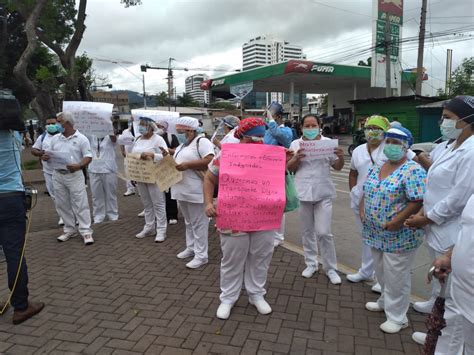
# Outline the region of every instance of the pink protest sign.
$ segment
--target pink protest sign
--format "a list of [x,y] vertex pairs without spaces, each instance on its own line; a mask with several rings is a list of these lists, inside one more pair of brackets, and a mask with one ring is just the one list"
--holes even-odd
[[217,209],[217,227],[224,230],[244,231],[246,232],[278,229],[280,226],[286,200],[285,189],[285,165],[286,161],[284,148],[275,146],[252,144],[223,144],[221,153],[219,175],[219,189]]

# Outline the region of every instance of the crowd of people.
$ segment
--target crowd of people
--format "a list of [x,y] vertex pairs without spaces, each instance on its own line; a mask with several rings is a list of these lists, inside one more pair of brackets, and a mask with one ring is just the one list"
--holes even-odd
[[[440,129],[444,139],[430,154],[417,155],[410,149],[414,138],[408,129],[379,115],[368,117],[363,131],[367,142],[354,150],[350,163],[349,185],[351,192],[351,205],[362,242],[361,266],[357,272],[346,276],[349,282],[374,281],[372,290],[381,294],[378,300],[366,303],[366,310],[374,312],[385,312],[386,320],[379,328],[386,333],[397,333],[408,326],[407,312],[410,306],[411,268],[420,246],[425,242],[441,281],[449,284],[446,300],[446,326],[438,341],[438,354],[460,354],[464,345],[466,354],[473,354],[474,314],[471,307],[474,290],[473,248],[474,238],[472,207],[474,200],[474,97],[460,96],[447,102],[444,108]],[[336,193],[330,170],[341,170],[345,164],[343,150],[335,147],[333,156],[313,161],[305,159],[304,143],[308,141],[323,141],[331,139],[322,135],[320,118],[312,114],[305,115],[299,123],[303,136],[295,138],[295,132],[282,122],[283,106],[272,102],[263,118],[223,117],[211,140],[205,137],[197,119],[190,117],[176,118],[176,134],[170,134],[167,120],[156,120],[146,117],[133,117],[138,123],[137,133],[132,121],[122,135],[129,137],[128,143],[121,146],[122,155],[134,154],[145,160],[159,161],[168,155],[173,157],[183,178],[168,191],[162,193],[156,184],[128,181],[125,196],[139,194],[143,206],[144,226],[135,238],[155,237],[155,243],[166,241],[167,225],[178,223],[178,208],[186,226],[182,250],[176,257],[187,261],[186,267],[190,269],[200,268],[208,262],[208,234],[210,218],[218,216],[215,200],[219,180],[220,154],[223,144],[265,144],[284,147],[287,153],[286,174],[293,174],[299,206],[300,229],[306,266],[301,277],[312,278],[318,271],[320,261],[330,283],[337,285],[343,281],[337,271],[335,239],[331,231],[332,206]],[[47,120],[45,132],[37,139],[32,152],[42,160],[46,185],[64,229],[57,241],[64,242],[80,233],[86,246],[93,244],[91,224],[118,220],[117,189],[116,136],[86,137],[74,128],[74,119],[72,113],[64,112]],[[250,301],[262,315],[272,313],[271,305],[265,300],[267,275],[274,249],[284,242],[285,219],[283,214],[280,229],[263,231],[219,230],[222,253],[220,273],[221,303],[217,311],[217,318],[228,319],[244,285]],[[68,151],[69,163],[64,170],[50,167],[49,151]],[[415,303],[413,307],[418,312],[429,314],[440,289],[440,282],[433,282],[432,296],[428,301]],[[88,167],[92,200],[92,220],[82,169]],[[412,338],[419,343],[425,342],[425,333],[415,333]],[[445,281],[445,273],[452,270],[452,276]]]

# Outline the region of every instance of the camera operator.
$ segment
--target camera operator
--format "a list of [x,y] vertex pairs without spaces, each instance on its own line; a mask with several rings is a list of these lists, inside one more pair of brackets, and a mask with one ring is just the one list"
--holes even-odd
[[20,163],[20,154],[22,143],[22,138],[18,131],[24,130],[24,124],[21,119],[19,105],[13,96],[0,93],[0,160],[2,164],[0,168],[0,243],[3,248],[7,264],[8,286],[12,290],[11,303],[14,309],[13,318],[13,324],[20,324],[40,312],[44,307],[44,303],[28,302],[28,279],[26,259],[21,260],[22,251],[25,245],[26,216],[25,191],[22,181]]

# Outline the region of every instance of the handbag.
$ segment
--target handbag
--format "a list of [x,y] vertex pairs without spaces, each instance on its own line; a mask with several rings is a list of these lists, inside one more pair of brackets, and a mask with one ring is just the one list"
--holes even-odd
[[284,212],[290,212],[295,210],[298,209],[300,204],[298,199],[294,181],[294,174],[287,171],[286,175],[285,176],[285,182],[286,202]]

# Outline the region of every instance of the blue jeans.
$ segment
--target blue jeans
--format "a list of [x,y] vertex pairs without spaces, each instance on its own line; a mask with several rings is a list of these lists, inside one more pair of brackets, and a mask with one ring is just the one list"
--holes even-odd
[[[20,262],[21,253],[24,245],[26,224],[26,212],[24,204],[24,197],[21,192],[15,195],[1,196],[5,194],[0,193],[0,244],[3,248],[7,264],[8,284],[10,291],[13,287]],[[23,259],[18,280],[11,298],[11,303],[15,310],[23,310],[27,308],[28,304],[28,279],[26,259]]]

